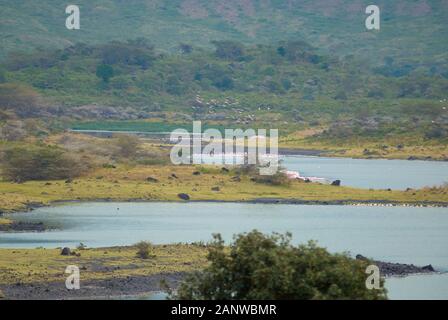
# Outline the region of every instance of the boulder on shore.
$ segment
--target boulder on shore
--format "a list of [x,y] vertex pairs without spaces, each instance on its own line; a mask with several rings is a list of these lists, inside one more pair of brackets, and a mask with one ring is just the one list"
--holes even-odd
[[341,180],[335,180],[330,184],[333,186],[340,186],[341,184]]
[[65,256],[69,256],[71,255],[71,251],[70,248],[66,247],[64,247],[61,252],[61,255]]
[[177,195],[180,199],[185,200],[190,200],[190,196],[188,194],[184,193],[180,193]]

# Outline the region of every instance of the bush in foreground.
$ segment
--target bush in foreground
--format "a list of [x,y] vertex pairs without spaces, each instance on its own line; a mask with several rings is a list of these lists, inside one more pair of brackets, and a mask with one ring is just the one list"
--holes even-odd
[[318,247],[314,242],[310,242],[306,245],[294,246],[290,244],[291,234],[282,235],[276,234],[266,236],[256,230],[249,233],[237,235],[230,247],[226,247],[220,235],[214,235],[214,241],[210,244],[208,258],[210,264],[206,269],[187,278],[180,286],[176,293],[171,293],[171,298],[176,299],[198,300],[263,299],[386,299],[386,291],[382,285],[380,290],[368,290],[365,285],[367,276],[365,272],[368,262],[352,259],[346,254],[331,254],[326,249]]

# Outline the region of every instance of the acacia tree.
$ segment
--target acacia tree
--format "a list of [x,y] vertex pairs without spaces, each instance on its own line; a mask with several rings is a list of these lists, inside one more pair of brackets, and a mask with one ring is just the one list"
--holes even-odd
[[0,166],[2,171],[2,177],[7,180],[18,182],[22,182],[30,180],[50,180],[71,178],[79,176],[89,168],[87,163],[75,155],[69,154],[60,148],[49,146],[27,146],[14,146],[3,150]]
[[181,284],[176,293],[171,293],[171,298],[178,299],[208,300],[251,299],[386,299],[386,291],[382,285],[380,290],[368,290],[365,285],[366,277],[365,269],[370,262],[353,259],[346,254],[331,254],[326,249],[318,247],[314,242],[298,246],[291,245],[291,234],[282,235],[276,234],[267,236],[255,230],[249,233],[237,235],[230,247],[226,247],[220,235],[214,235],[214,241],[210,244],[208,257],[209,265],[205,270],[194,274],[189,277]]
[[21,117],[29,117],[35,115],[39,112],[40,108],[39,101],[39,96],[37,92],[32,88],[28,86],[20,84],[10,83],[0,84],[0,110],[9,110],[13,112],[17,115]]

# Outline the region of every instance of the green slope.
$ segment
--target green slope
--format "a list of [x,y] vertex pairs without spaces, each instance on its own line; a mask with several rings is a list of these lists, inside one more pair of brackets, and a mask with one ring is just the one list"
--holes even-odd
[[403,58],[435,64],[445,64],[448,46],[448,29],[446,25],[448,14],[448,3],[442,0],[411,1],[407,0],[390,1],[384,0],[375,1],[382,10],[382,27],[380,32],[367,31],[364,26],[365,8],[372,1],[358,0],[171,0],[80,0],[76,2],[81,8],[81,31],[70,31],[65,28],[65,7],[69,4],[58,0],[41,0],[37,1],[23,0],[7,1],[1,0],[0,5],[0,36],[2,40],[1,56],[16,50],[27,50],[43,47],[64,47],[77,42],[102,43],[107,41],[143,37],[150,39],[157,47],[167,50],[175,50],[179,42],[186,42],[198,46],[209,46],[211,40],[230,39],[250,43],[271,43],[279,40],[302,38],[320,48],[340,55],[353,54],[375,63],[381,63],[385,57]]

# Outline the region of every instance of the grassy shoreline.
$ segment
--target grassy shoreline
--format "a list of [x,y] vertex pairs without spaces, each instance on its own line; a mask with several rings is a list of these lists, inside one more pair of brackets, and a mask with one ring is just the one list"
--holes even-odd
[[[204,245],[197,244],[172,244],[168,245],[152,245],[152,252],[153,256],[148,259],[142,259],[137,256],[137,248],[133,246],[99,248],[75,249],[76,254],[63,256],[60,249],[46,249],[42,248],[28,249],[6,249],[0,248],[0,290],[6,299],[71,299],[103,296],[108,297],[129,294],[141,294],[153,291],[160,290],[160,281],[165,280],[171,285],[180,281],[184,275],[204,268],[207,263],[206,258],[207,250]],[[68,275],[64,272],[68,265],[77,265],[80,271],[81,290],[74,290],[70,291],[65,288],[65,281]]]
[[178,197],[178,193],[187,193],[192,201],[268,202],[273,203],[348,204],[369,204],[373,203],[402,205],[448,205],[448,191],[446,187],[423,188],[418,190],[410,189],[406,191],[362,189],[341,186],[339,187],[314,183],[306,183],[299,181],[293,181],[288,185],[271,185],[254,182],[247,176],[241,176],[236,180],[234,173],[223,171],[220,167],[206,166],[119,166],[115,168],[101,168],[83,177],[74,180],[36,181],[31,181],[23,183],[0,182],[0,210],[4,213],[22,211],[63,201],[183,201]]

